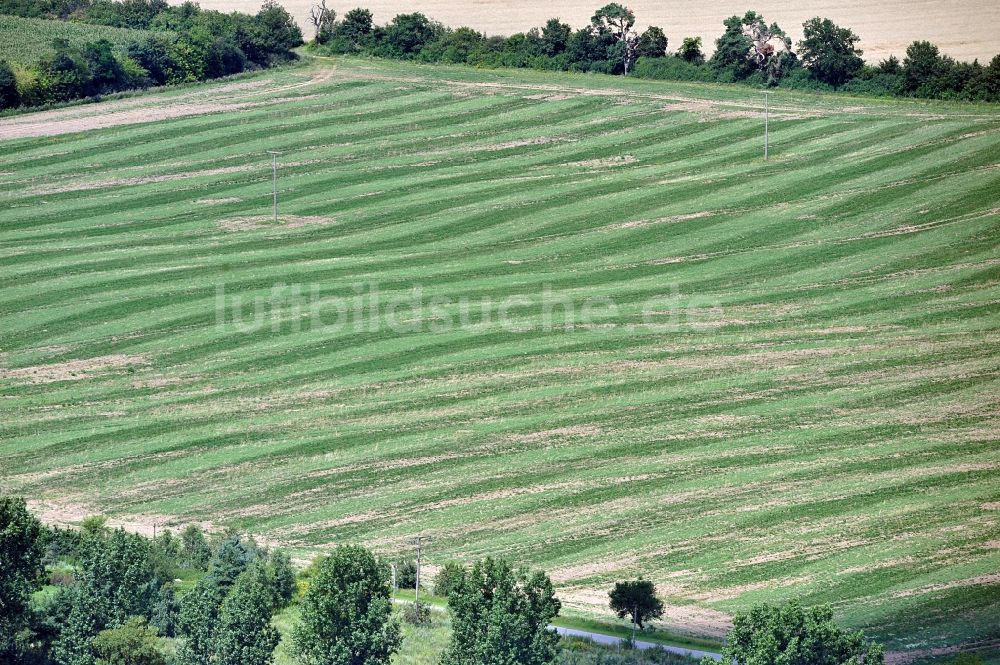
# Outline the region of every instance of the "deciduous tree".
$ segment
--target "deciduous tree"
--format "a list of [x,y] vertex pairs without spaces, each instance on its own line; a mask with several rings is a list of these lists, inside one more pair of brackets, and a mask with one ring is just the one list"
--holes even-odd
[[637,49],[637,56],[650,58],[663,57],[666,53],[668,45],[668,39],[662,29],[656,26],[651,26],[638,38]]
[[834,624],[832,610],[827,606],[804,608],[795,601],[782,607],[762,604],[735,615],[723,654],[723,665],[752,665],[760,663],[808,663],[812,665],[882,665],[884,650],[880,644],[866,642],[862,631],[849,632]]
[[828,18],[822,19],[815,17],[803,23],[803,40],[799,42],[799,56],[814,78],[834,86],[839,86],[855,76],[863,68],[862,51],[855,47],[860,38],[848,28],[839,27]]
[[453,632],[451,642],[442,658],[442,665],[503,665],[513,663],[520,665],[545,665],[554,661],[558,650],[558,635],[547,629],[548,625],[558,614],[560,606],[549,578],[542,572],[515,571],[507,561],[488,558],[476,563],[471,570],[466,571],[447,597],[451,613]]
[[652,581],[640,579],[632,581],[618,582],[609,594],[609,606],[621,619],[628,615],[641,630],[648,620],[661,617],[663,613],[663,604],[656,596],[655,586]]
[[388,566],[367,549],[359,546],[340,546],[318,565],[308,590],[302,600],[301,620],[293,632],[292,652],[302,665],[379,665],[388,663],[401,644],[400,624],[392,617],[390,575]]
[[280,639],[280,635],[270,622],[275,607],[273,590],[269,585],[270,579],[264,563],[259,560],[245,570],[237,579],[222,604],[214,645],[216,665],[269,665],[273,660],[274,651]]
[[25,499],[10,497],[0,497],[0,568],[0,662],[16,662],[16,635],[26,624],[29,616],[31,593],[40,586],[43,571],[42,560],[43,552],[40,536],[42,528],[38,520],[28,512]]

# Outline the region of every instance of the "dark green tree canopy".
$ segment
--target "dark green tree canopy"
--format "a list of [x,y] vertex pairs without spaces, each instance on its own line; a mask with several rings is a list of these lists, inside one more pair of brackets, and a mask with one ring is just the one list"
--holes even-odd
[[476,563],[471,570],[465,571],[448,596],[448,602],[452,617],[453,632],[451,642],[442,659],[442,665],[542,665],[553,662],[557,654],[559,636],[546,628],[558,614],[560,606],[549,578],[542,572],[515,571],[507,561],[488,558]]
[[275,597],[270,584],[270,575],[263,561],[258,560],[238,577],[222,604],[214,646],[215,658],[213,662],[219,665],[269,665],[273,660],[274,651],[280,640],[280,633],[270,624],[275,604]]
[[822,19],[815,17],[803,23],[803,40],[799,42],[799,56],[802,62],[809,70],[812,76],[819,80],[834,86],[839,86],[855,76],[863,68],[862,51],[855,47],[860,38],[850,29],[837,26],[829,19]]
[[702,37],[685,37],[680,47],[677,51],[677,57],[691,63],[699,65],[704,63],[705,57],[702,51]]
[[665,56],[668,45],[668,40],[662,29],[656,26],[651,26],[638,37],[637,48],[637,56],[651,58],[661,57]]
[[806,663],[813,665],[882,665],[884,648],[877,643],[866,643],[863,632],[847,632],[834,623],[832,609],[828,606],[804,608],[795,601],[784,606],[759,605],[746,612],[736,613],[723,655],[723,665],[767,665],[777,663]]
[[442,26],[431,21],[422,13],[398,14],[387,27],[385,35],[386,48],[391,56],[403,58],[413,58],[428,44],[435,40],[443,30]]
[[634,12],[620,3],[610,3],[597,10],[591,20],[592,27],[599,32],[609,32],[618,40],[624,40],[626,36],[632,29],[636,20]]
[[923,86],[927,85],[934,79],[939,76],[944,68],[944,61],[937,46],[927,41],[915,41],[907,49],[903,64],[903,72],[907,90],[914,93]]
[[368,550],[359,546],[339,546],[317,566],[308,590],[302,600],[301,620],[293,632],[292,652],[302,665],[376,665],[388,663],[401,644],[400,626],[392,616],[389,566]]
[[791,40],[776,23],[767,24],[762,15],[749,10],[743,17],[732,16],[724,21],[725,32],[716,42],[716,51],[712,59],[713,66],[717,71],[730,73],[735,80],[744,79],[758,71],[764,78],[768,85],[774,85],[796,64],[796,58],[791,49]]
[[96,659],[96,665],[166,665],[166,660],[157,645],[157,631],[148,626],[143,617],[133,617],[120,627],[103,630],[93,639],[92,643]]
[[655,586],[652,581],[640,579],[632,581],[618,582],[609,594],[609,607],[621,618],[629,616],[636,625],[641,629],[648,620],[661,617],[663,613],[663,604],[656,596]]
[[44,569],[42,565],[43,550],[40,538],[42,527],[38,520],[29,513],[24,499],[11,497],[0,497],[0,570],[0,661],[15,661],[15,635],[25,624],[29,614],[31,594],[40,586]]
[[465,573],[465,567],[461,564],[457,562],[446,562],[440,569],[434,579],[434,594],[438,596],[447,598],[451,593],[461,582]]
[[562,22],[557,18],[553,18],[548,20],[546,24],[541,31],[541,35],[544,53],[549,56],[555,56],[565,51],[572,33],[572,29],[570,25]]

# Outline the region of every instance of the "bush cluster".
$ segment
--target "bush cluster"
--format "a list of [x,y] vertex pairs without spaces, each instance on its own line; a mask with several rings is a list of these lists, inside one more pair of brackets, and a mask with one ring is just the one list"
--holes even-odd
[[301,32],[286,10],[272,0],[268,0],[255,15],[202,10],[192,1],[174,7],[160,0],[0,0],[0,12],[29,17],[39,17],[153,31],[150,35],[128,44],[116,46],[103,39],[76,46],[61,38],[53,42],[54,53],[37,63],[0,62],[0,108],[29,107],[103,95],[118,91],[217,78],[288,61],[296,57],[291,49],[302,44]]
[[672,55],[667,53],[668,41],[661,28],[652,26],[640,35],[631,30],[636,16],[621,4],[613,3],[598,10],[589,25],[576,29],[553,17],[542,27],[505,37],[488,36],[468,27],[449,28],[420,13],[400,14],[385,26],[374,25],[369,9],[355,8],[340,18],[325,9],[314,13],[315,34],[311,46],[320,52],[330,54],[363,54],[377,57],[493,68],[505,67],[613,74],[631,73],[639,78],[708,82],[743,83],[813,91],[838,90],[860,94],[1000,102],[1000,54],[988,64],[956,62],[926,40],[911,43],[902,61],[892,57],[876,65],[866,65],[857,46],[859,38],[853,31],[817,17],[803,23],[803,38],[794,49],[791,40],[775,23],[767,24],[761,15],[753,11],[726,19],[712,58],[705,58],[700,37],[687,37]]

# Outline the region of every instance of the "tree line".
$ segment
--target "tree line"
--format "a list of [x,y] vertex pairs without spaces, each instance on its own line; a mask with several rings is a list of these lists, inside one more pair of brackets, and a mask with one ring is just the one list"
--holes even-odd
[[295,59],[292,49],[302,44],[302,32],[287,11],[273,0],[267,0],[255,15],[202,10],[194,1],[172,6],[164,0],[0,0],[0,13],[32,18],[45,18],[151,31],[149,35],[125,46],[114,47],[108,40],[97,40],[78,46],[63,40],[54,40],[52,53],[37,63],[0,62],[0,108],[33,107],[132,89],[211,79],[267,67]]
[[[175,536],[168,530],[153,538],[106,527],[104,518],[88,518],[78,530],[45,527],[31,514],[22,498],[0,497],[0,663],[31,665],[271,665],[281,636],[272,623],[275,613],[294,603],[299,615],[291,631],[288,653],[300,665],[387,665],[403,645],[400,612],[394,612],[390,563],[361,545],[340,545],[296,575],[286,552],[261,547],[252,539],[234,532],[211,538],[195,525]],[[452,628],[449,644],[440,659],[441,665],[550,665],[561,658],[561,638],[548,627],[562,609],[549,576],[541,571],[518,568],[506,559],[488,557],[468,566],[453,561],[441,567],[434,582],[435,593],[446,597]],[[724,663],[809,663],[813,665],[881,665],[883,647],[867,640],[861,631],[847,631],[836,625],[829,606],[805,608],[794,602],[783,606],[759,605],[736,615],[723,653]],[[609,594],[609,607],[621,618],[629,617],[640,629],[665,611],[652,582],[641,579],[617,583]],[[410,604],[402,620],[426,623],[428,608]],[[651,663],[695,662],[664,652]],[[598,662],[579,658],[574,652],[571,662]]]
[[358,7],[340,17],[323,2],[314,6],[310,15],[314,33],[311,45],[320,52],[334,54],[364,54],[379,57],[494,68],[505,67],[631,75],[644,78],[734,83],[813,90],[840,90],[848,93],[1000,102],[1000,54],[988,64],[956,62],[928,41],[914,41],[907,49],[903,61],[893,56],[874,65],[864,63],[857,33],[823,18],[811,18],[803,24],[803,39],[795,46],[785,31],[753,10],[727,18],[712,57],[706,57],[700,37],[686,37],[674,52],[668,53],[669,42],[662,28],[653,25],[640,34],[635,29],[635,12],[616,2],[597,9],[589,24],[577,29],[553,17],[544,26],[506,37],[488,36],[469,27],[449,28],[419,12],[398,15],[385,26],[374,25],[372,11]]

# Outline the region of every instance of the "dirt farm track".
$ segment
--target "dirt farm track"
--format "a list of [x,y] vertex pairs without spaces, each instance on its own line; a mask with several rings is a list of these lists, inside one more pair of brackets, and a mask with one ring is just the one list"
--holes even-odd
[[[985,63],[1000,51],[1000,40],[996,26],[1000,24],[1000,3],[995,0],[958,0],[942,2],[930,0],[814,0],[804,3],[775,0],[704,0],[700,3],[681,0],[634,0],[628,4],[637,14],[640,29],[651,23],[663,27],[673,48],[686,36],[700,35],[710,50],[721,31],[722,18],[752,9],[762,12],[768,21],[777,21],[797,42],[801,37],[801,23],[818,14],[850,27],[861,36],[866,59],[874,62],[893,53],[901,57],[907,45],[917,39],[927,39],[939,45],[944,52],[960,60],[978,59]],[[541,25],[555,15],[577,28],[587,22],[601,0],[557,0],[541,3],[530,0],[477,0],[470,2],[446,2],[441,0],[335,0],[327,4],[341,14],[357,5],[371,8],[378,23],[388,22],[397,13],[420,11],[450,26],[468,25],[490,34],[510,34]],[[224,10],[255,10],[261,3],[257,0],[201,0],[201,6]],[[305,29],[312,0],[281,0]]]

